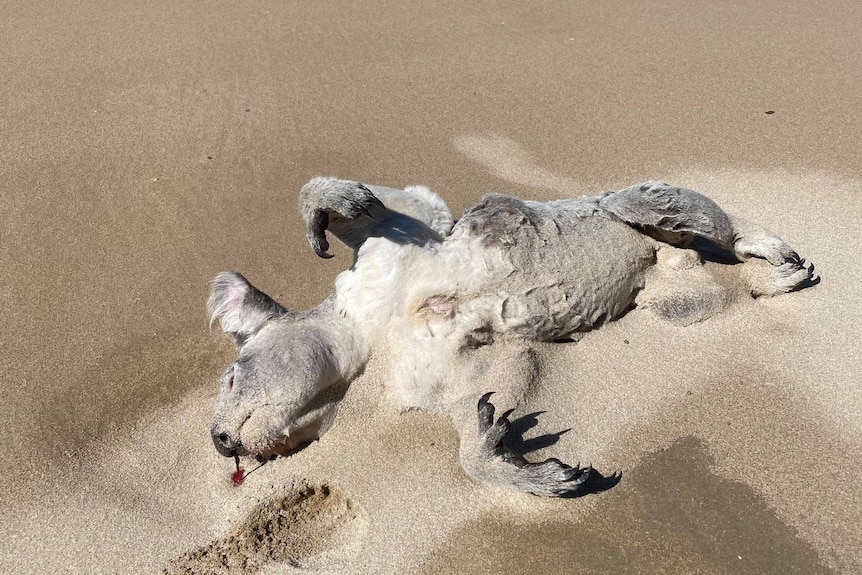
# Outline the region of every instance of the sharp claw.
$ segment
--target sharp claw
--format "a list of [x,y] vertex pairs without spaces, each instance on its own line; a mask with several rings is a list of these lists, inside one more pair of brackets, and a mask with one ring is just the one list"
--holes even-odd
[[495,407],[488,400],[494,392],[488,392],[480,398],[477,405],[478,413],[478,431],[481,436],[489,430],[493,423],[494,419]]
[[560,481],[569,481],[574,478],[581,474],[580,470],[574,468],[570,468],[562,471],[559,475]]
[[324,259],[328,259],[334,257],[333,254],[328,253],[328,242],[322,242],[323,245],[317,244],[319,245],[312,244],[312,247],[316,255]]
[[500,435],[500,439],[501,439],[510,433],[511,429],[511,423],[507,420],[502,417],[497,420],[496,425],[498,428],[502,429],[502,433]]
[[536,486],[536,491],[529,490],[540,495],[549,495],[564,496],[573,494],[591,477],[592,465],[582,468],[579,462],[573,467],[554,457],[535,463],[530,462],[520,455],[509,451],[501,444],[502,438],[511,430],[511,423],[508,419],[515,409],[504,410],[494,422],[495,407],[489,400],[494,392],[488,392],[481,396],[477,402],[479,435],[485,450],[500,461],[512,466],[513,472],[517,469],[519,474],[525,474],[523,480]]
[[583,470],[576,468],[572,468],[564,471],[560,474],[561,481],[570,482],[574,479],[575,484],[579,484],[586,480],[586,478],[589,472],[585,470]]
[[327,213],[321,210],[316,210],[309,220],[306,234],[307,238],[315,253],[320,257],[326,259],[333,257],[328,251],[329,247],[325,232],[329,224],[329,217]]
[[328,254],[329,245],[323,232],[319,234],[311,232],[307,237],[309,243],[316,255],[325,259],[333,257],[332,254]]
[[589,479],[589,471],[584,471],[582,474],[572,481],[569,482],[570,485],[577,486],[581,485]]

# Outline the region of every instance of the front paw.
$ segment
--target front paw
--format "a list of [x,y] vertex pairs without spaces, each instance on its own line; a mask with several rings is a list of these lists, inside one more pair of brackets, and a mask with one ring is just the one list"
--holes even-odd
[[359,182],[327,177],[318,177],[313,179],[304,186],[301,192],[303,212],[307,214],[318,210],[331,213],[335,213],[346,219],[355,219],[363,215],[373,217],[372,208],[385,209],[384,205],[365,185]]
[[373,218],[372,210],[385,210],[384,205],[367,187],[358,182],[327,177],[316,177],[307,183],[300,192],[300,208],[307,225],[306,236],[314,252],[323,259],[333,257],[328,253],[329,245],[325,233],[329,226],[331,217],[354,220],[364,215]]
[[478,403],[479,459],[485,463],[486,475],[483,479],[496,483],[503,484],[515,489],[543,496],[567,496],[575,494],[590,477],[592,467],[569,466],[554,457],[538,463],[531,463],[520,454],[515,453],[503,446],[503,439],[511,431],[511,423],[508,418],[513,410],[507,410],[494,421],[495,407],[489,400],[492,392],[482,396]]

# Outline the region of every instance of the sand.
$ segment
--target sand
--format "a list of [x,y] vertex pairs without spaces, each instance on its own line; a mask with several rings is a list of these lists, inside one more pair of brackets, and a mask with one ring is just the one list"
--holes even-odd
[[[860,310],[862,81],[859,2],[788,3],[460,2],[117,2],[4,4],[0,11],[0,292],[3,436],[0,488],[0,564],[14,573],[207,572],[219,563],[278,574],[307,569],[322,573],[862,573],[862,374]],[[573,429],[541,452],[624,474],[616,488],[579,499],[548,500],[475,484],[458,467],[456,434],[446,418],[420,413],[399,414],[386,402],[386,358],[376,358],[346,394],[333,430],[303,452],[261,467],[238,489],[230,484],[231,462],[217,455],[207,434],[219,376],[232,359],[232,345],[205,323],[204,304],[211,276],[235,268],[291,309],[306,309],[323,299],[350,257],[342,247],[333,260],[321,261],[309,250],[295,205],[299,186],[318,173],[390,185],[427,184],[458,213],[490,190],[539,200],[588,194],[648,179],[663,179],[707,193],[727,210],[771,228],[817,266],[821,285],[776,299],[738,302],[717,318],[686,327],[669,325],[640,309],[572,344],[536,346],[542,375],[526,409],[541,413],[531,435]]]

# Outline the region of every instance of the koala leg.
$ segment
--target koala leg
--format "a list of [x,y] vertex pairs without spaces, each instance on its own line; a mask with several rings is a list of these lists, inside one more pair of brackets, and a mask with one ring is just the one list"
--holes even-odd
[[774,295],[798,289],[816,281],[812,265],[807,265],[790,246],[778,237],[759,226],[729,215],[710,199],[700,193],[661,182],[651,181],[608,194],[600,199],[600,206],[626,222],[637,227],[647,234],[663,242],[680,247],[689,247],[696,237],[704,238],[716,246],[729,251],[744,262],[753,258],[766,260],[773,268],[767,270],[757,269],[747,272],[752,296]]
[[310,181],[300,190],[299,207],[307,226],[306,236],[312,248],[319,257],[326,258],[333,257],[328,253],[329,245],[325,233],[328,228],[344,243],[355,249],[367,238],[369,222],[374,216],[373,210],[386,211],[384,205],[365,185],[358,182],[326,177],[316,177]]
[[511,423],[508,418],[513,410],[506,411],[494,420],[495,406],[488,400],[493,393],[485,393],[473,409],[473,418],[465,417],[460,430],[460,462],[466,473],[477,480],[543,496],[557,497],[577,494],[591,475],[591,467],[582,468],[578,465],[567,465],[554,457],[535,463],[530,462],[520,454],[512,452],[503,445],[503,439],[511,430]]
[[[761,296],[771,296],[795,290],[817,282],[813,264],[808,264],[787,244],[780,238],[761,227],[736,217],[732,217],[734,232],[734,241],[731,249],[737,257],[745,263],[743,275],[748,281],[751,294],[756,297]],[[759,265],[756,259],[765,260],[769,265]]]

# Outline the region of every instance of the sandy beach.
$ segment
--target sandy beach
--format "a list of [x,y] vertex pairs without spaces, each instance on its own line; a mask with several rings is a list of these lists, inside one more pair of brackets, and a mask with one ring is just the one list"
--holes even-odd
[[[0,477],[0,563],[8,573],[241,573],[296,573],[705,573],[862,573],[862,271],[862,162],[862,4],[762,2],[394,2],[81,2],[0,6],[0,312],[6,326],[0,339],[4,471]],[[715,318],[681,328],[638,308],[575,343],[535,345],[541,376],[520,416],[540,412],[532,436],[572,430],[530,457],[588,462],[604,473],[623,473],[613,489],[574,499],[545,499],[474,482],[459,467],[457,432],[445,417],[419,412],[399,413],[386,398],[388,362],[377,356],[348,388],[331,431],[303,451],[265,465],[237,488],[230,481],[233,462],[218,455],[208,434],[220,376],[236,355],[231,341],[207,323],[205,304],[212,276],[235,269],[290,309],[305,310],[323,300],[352,257],[341,244],[323,261],[309,249],[296,198],[302,184],[320,174],[392,186],[427,184],[458,215],[491,190],[537,201],[585,195],[658,179],[701,191],[727,210],[773,230],[815,265],[821,284],[776,298],[740,299]]]

